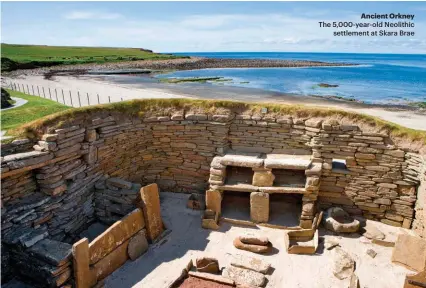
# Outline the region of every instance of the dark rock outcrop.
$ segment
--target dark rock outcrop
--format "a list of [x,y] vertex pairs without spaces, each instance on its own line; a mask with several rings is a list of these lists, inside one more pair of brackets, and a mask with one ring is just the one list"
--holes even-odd
[[13,105],[8,101],[12,100],[9,93],[5,90],[6,89],[1,88],[1,108],[7,108],[11,106]]

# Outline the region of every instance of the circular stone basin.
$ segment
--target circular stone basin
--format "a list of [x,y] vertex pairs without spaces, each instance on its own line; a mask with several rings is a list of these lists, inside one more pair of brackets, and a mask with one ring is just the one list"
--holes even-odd
[[349,214],[340,207],[332,207],[327,210],[325,214],[325,225],[326,229],[339,233],[353,233],[358,231],[361,223],[357,220],[349,216]]

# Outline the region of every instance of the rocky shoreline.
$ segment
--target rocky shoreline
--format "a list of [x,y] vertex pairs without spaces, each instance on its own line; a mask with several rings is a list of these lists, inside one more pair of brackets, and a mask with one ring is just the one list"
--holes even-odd
[[165,70],[191,70],[213,68],[269,68],[292,67],[309,67],[332,66],[352,66],[357,64],[345,63],[336,63],[316,61],[298,60],[284,60],[262,59],[239,59],[217,58],[210,58],[193,57],[189,58],[184,58],[165,60],[128,61],[124,62],[108,63],[97,64],[97,63],[58,66],[23,70],[18,70],[8,73],[8,77],[16,77],[20,75],[35,75],[54,74],[56,71],[61,73],[68,72],[83,74],[91,70],[105,70],[136,69],[148,69],[160,71]]

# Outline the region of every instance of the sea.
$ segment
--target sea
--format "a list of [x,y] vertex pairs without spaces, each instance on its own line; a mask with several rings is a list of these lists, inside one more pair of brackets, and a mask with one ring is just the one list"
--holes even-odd
[[[208,85],[219,85],[261,89],[268,91],[296,94],[301,96],[312,95],[326,97],[337,97],[372,104],[407,104],[415,102],[426,102],[426,54],[372,54],[350,53],[312,53],[268,52],[207,52],[205,53],[174,53],[172,54],[217,58],[275,59],[296,60],[306,60],[358,64],[357,66],[322,67],[290,68],[242,68],[208,69],[181,71],[158,75],[157,77],[164,78],[209,77],[223,77],[228,81],[213,82]],[[336,87],[319,87],[320,83],[339,85]]]

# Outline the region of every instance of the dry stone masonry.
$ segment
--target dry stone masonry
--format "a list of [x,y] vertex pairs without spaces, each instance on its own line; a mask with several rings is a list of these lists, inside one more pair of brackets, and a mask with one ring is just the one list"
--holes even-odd
[[[274,193],[301,194],[303,203],[300,218],[300,227],[310,227],[317,209],[339,206],[352,215],[359,215],[391,225],[414,229],[424,236],[424,204],[426,195],[425,156],[423,150],[394,142],[394,138],[365,125],[355,126],[350,120],[300,117],[270,113],[254,113],[250,110],[221,108],[218,113],[207,113],[199,106],[189,111],[168,109],[140,116],[111,111],[94,110],[89,113],[75,113],[71,119],[44,125],[43,135],[31,140],[25,139],[2,145],[1,166],[2,191],[1,196],[2,259],[13,263],[24,254],[31,258],[30,250],[44,241],[57,241],[64,244],[72,244],[79,239],[78,234],[95,220],[112,223],[133,209],[141,186],[156,183],[161,190],[182,193],[205,193],[207,209],[215,220],[221,213],[221,202],[226,191],[240,191],[251,194],[253,222],[268,222],[268,197]],[[60,263],[46,262],[50,267],[45,271],[55,271],[50,279],[65,279],[69,270]],[[162,223],[154,222],[156,235],[162,232]],[[58,287],[60,281],[47,281]],[[33,267],[48,267],[40,262]],[[22,252],[19,257],[15,254],[17,250]]]

